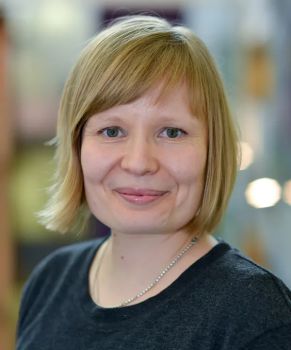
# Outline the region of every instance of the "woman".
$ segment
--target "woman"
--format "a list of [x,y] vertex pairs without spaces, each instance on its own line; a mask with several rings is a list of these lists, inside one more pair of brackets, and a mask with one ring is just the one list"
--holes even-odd
[[235,178],[237,166],[237,140],[221,81],[211,57],[203,43],[190,31],[183,27],[173,27],[164,20],[149,16],[135,16],[122,19],[96,36],[83,51],[65,86],[60,108],[56,141],[58,166],[51,201],[42,214],[42,220],[49,229],[66,232],[85,223],[90,212],[112,229],[108,239],[80,243],[58,250],[45,259],[34,271],[24,289],[19,319],[17,349],[133,349],[290,349],[291,333],[291,294],[285,285],[269,272],[255,264],[224,242],[217,240],[211,235],[219,222],[227,204]]

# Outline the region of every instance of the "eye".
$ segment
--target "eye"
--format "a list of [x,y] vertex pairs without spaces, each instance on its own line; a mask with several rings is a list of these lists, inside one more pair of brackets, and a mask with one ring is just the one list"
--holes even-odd
[[97,133],[108,138],[113,138],[120,137],[124,136],[124,132],[121,128],[116,126],[111,126],[113,127],[108,127],[101,130]]
[[170,138],[178,138],[183,136],[186,135],[186,132],[181,129],[173,127],[167,127],[163,129],[160,135],[163,137]]

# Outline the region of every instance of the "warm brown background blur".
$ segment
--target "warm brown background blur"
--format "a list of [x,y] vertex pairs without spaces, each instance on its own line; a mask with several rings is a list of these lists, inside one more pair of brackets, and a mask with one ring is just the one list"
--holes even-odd
[[101,28],[106,20],[125,14],[140,11],[159,15],[188,26],[204,40],[215,57],[224,78],[236,120],[240,127],[242,146],[242,166],[226,218],[216,234],[241,249],[261,264],[269,268],[291,288],[291,155],[291,2],[287,0],[194,0],[190,1],[174,0],[131,1],[111,0],[0,0],[0,227],[0,350],[13,350],[20,293],[24,282],[37,262],[52,250],[61,245],[105,234],[108,230],[93,220],[89,232],[82,236],[70,235],[62,236],[57,233],[48,232],[37,223],[34,213],[41,208],[46,198],[44,190],[53,172],[52,149],[43,143],[54,136],[58,104],[62,88],[67,75],[78,54],[88,39]]

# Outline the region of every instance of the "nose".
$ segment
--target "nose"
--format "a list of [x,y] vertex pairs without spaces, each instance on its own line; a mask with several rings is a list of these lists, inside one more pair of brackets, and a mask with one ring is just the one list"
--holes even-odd
[[157,151],[155,148],[154,141],[149,140],[141,135],[137,135],[128,140],[121,162],[122,169],[132,174],[142,176],[142,175],[153,174],[159,169],[159,164],[157,156]]

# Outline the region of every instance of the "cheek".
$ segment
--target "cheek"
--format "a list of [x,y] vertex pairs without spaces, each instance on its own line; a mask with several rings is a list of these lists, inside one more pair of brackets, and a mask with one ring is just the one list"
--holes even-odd
[[101,150],[96,150],[96,147],[88,142],[84,142],[81,149],[81,165],[83,173],[85,185],[89,182],[97,182],[101,179],[104,174],[106,170],[106,161],[109,158],[104,157],[100,151]]
[[204,176],[206,164],[206,153],[204,149],[201,149],[201,151],[195,150],[195,153],[191,148],[188,152],[184,152],[177,160],[176,162],[169,163],[170,169],[171,167],[171,172],[176,180],[178,184],[183,185],[191,186],[192,185],[197,185],[204,182]]

